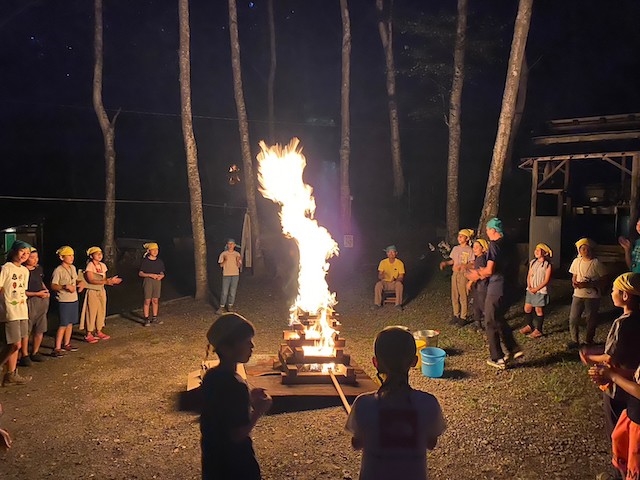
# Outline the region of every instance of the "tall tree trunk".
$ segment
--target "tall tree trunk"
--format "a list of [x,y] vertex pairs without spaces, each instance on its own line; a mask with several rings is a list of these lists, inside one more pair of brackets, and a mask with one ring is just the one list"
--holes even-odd
[[447,180],[447,193],[446,216],[447,238],[450,242],[456,238],[459,227],[459,196],[458,192],[459,182],[459,167],[461,136],[461,103],[464,78],[467,14],[467,0],[458,0],[457,5],[458,13],[455,46],[454,51],[454,66],[450,102],[448,125],[449,133]]
[[105,163],[105,197],[103,246],[104,252],[104,260],[111,271],[116,271],[115,217],[116,212],[115,193],[115,126],[119,111],[110,120],[105,110],[102,99],[103,67],[103,9],[102,0],[94,0],[94,66],[93,89],[93,105],[103,135]]
[[339,156],[340,158],[340,199],[341,217],[343,233],[351,233],[351,200],[349,170],[350,160],[350,73],[351,39],[349,10],[347,0],[340,0],[340,4],[342,23],[342,67],[341,90],[341,140]]
[[529,69],[526,57],[526,50],[525,50],[519,84],[511,133],[507,150],[505,170],[508,176],[513,166],[513,160],[512,158],[518,133],[520,128],[521,122],[526,104],[527,90],[528,85]]
[[250,146],[248,122],[243,90],[240,55],[236,0],[228,0],[229,18],[229,26],[234,93],[238,117],[238,123],[243,163],[247,204],[251,222],[252,231],[255,241],[255,248],[254,271],[260,271],[263,266],[263,257],[256,199],[256,191],[251,152]]
[[268,87],[268,118],[269,140],[272,144],[276,142],[275,135],[275,93],[276,57],[276,41],[275,32],[274,9],[274,0],[268,0],[268,19],[269,29],[270,51],[270,63],[267,89]]
[[396,96],[396,82],[393,49],[393,39],[392,18],[393,0],[389,1],[389,12],[385,16],[384,7],[384,0],[376,0],[376,7],[378,14],[378,28],[385,56],[386,70],[386,86],[388,98],[388,105],[390,126],[391,142],[391,153],[393,177],[393,193],[394,197],[399,198],[404,194],[405,184],[401,156],[400,138],[398,112]]
[[512,131],[516,100],[517,96],[532,11],[533,0],[520,0],[514,30],[503,98],[497,133],[487,184],[484,202],[479,225],[479,232],[483,229],[489,219],[497,215],[499,207],[499,199],[504,167],[509,141]]
[[196,300],[206,300],[208,296],[207,255],[207,250],[202,203],[201,183],[198,165],[197,147],[193,129],[193,122],[191,104],[190,64],[190,36],[189,13],[189,0],[179,0],[179,26],[180,30],[179,49],[180,84],[181,102],[181,117],[186,157],[188,185],[189,189],[192,232],[194,243],[195,282],[196,287],[195,296]]

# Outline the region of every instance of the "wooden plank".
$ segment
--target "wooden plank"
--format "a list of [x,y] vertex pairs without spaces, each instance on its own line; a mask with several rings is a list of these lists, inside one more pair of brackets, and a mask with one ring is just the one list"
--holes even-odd
[[613,140],[636,139],[640,138],[640,130],[627,130],[623,131],[593,132],[554,135],[533,137],[532,140],[535,145],[553,145],[571,143],[576,143],[600,141]]
[[638,204],[640,193],[639,191],[640,187],[640,155],[637,151],[632,158],[632,171],[631,180],[630,203],[630,211],[629,228],[630,230],[634,228],[638,218]]

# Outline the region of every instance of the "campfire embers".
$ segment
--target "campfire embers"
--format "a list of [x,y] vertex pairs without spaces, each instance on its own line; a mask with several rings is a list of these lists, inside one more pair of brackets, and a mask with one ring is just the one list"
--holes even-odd
[[[279,366],[282,372],[282,383],[290,385],[295,384],[332,384],[331,374],[339,383],[350,384],[356,384],[356,376],[355,369],[350,366],[351,360],[349,354],[345,353],[345,339],[340,337],[338,330],[340,324],[333,314],[331,318],[325,319],[303,313],[299,313],[297,322],[291,325],[290,329],[283,331],[283,341],[278,352]],[[328,348],[326,338],[320,338],[317,328],[320,323],[328,323],[333,331]]]

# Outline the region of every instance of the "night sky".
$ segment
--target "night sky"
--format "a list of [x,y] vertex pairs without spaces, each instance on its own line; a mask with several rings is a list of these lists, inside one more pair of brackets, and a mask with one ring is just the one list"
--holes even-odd
[[[93,2],[88,0],[5,0],[0,7],[0,155],[3,160],[0,190],[3,195],[101,198],[104,194],[102,137],[91,103],[93,66]],[[104,0],[105,33],[104,104],[111,114],[122,108],[116,129],[118,199],[188,201],[179,108],[177,0]],[[528,136],[548,119],[640,111],[640,93],[637,87],[640,3],[634,0],[536,0],[527,50],[531,70],[526,111],[517,154],[526,154]],[[339,137],[341,27],[338,0],[275,0],[278,59],[276,102],[279,142],[299,135],[308,158],[309,181],[315,185],[326,216],[335,214],[335,190],[332,182],[338,160]],[[191,4],[192,101],[205,203],[243,205],[244,190],[227,185],[225,171],[231,163],[241,163],[229,52],[227,1],[193,0]],[[352,32],[352,178],[355,212],[364,205],[384,204],[392,192],[384,70],[373,1],[351,0]],[[495,24],[494,61],[467,57],[475,66],[465,85],[463,104],[463,137],[461,179],[462,220],[475,225],[493,146],[517,2],[513,0],[470,1],[469,38]],[[432,84],[400,74],[398,80],[404,163],[412,194],[412,208],[430,222],[443,219],[447,140],[442,106],[429,100],[433,95]],[[265,0],[238,2],[244,86],[254,152],[266,132],[266,89],[269,57]],[[159,230],[188,231],[188,217],[182,207],[134,207],[119,210],[118,235],[157,237]],[[0,224],[30,221],[35,216],[60,217],[61,203],[0,202]],[[414,19],[431,15],[455,15],[455,1],[395,0],[397,18]],[[408,51],[420,45],[420,40],[404,34],[396,27],[394,41],[399,71],[409,67]],[[87,221],[97,241],[102,237],[99,203],[86,208],[96,218]],[[419,107],[431,113],[425,118],[410,116]],[[530,181],[516,171],[508,182]],[[442,50],[443,61],[450,62],[453,51]],[[220,209],[208,207],[207,213],[215,217]],[[140,223],[140,215],[152,221]]]

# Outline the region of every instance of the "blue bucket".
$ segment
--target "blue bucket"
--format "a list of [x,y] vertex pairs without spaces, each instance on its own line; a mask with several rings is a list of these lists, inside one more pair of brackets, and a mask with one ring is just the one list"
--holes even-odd
[[421,369],[424,376],[431,378],[439,378],[443,376],[446,353],[444,350],[436,347],[428,347],[421,350],[420,351],[422,365]]

